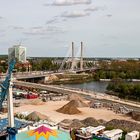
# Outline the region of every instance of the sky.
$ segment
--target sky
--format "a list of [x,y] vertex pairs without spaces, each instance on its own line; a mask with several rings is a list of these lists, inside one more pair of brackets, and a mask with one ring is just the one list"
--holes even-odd
[[0,0],[0,54],[7,54],[8,48],[14,46],[12,45],[21,44],[27,48],[27,56],[48,57],[62,57],[69,56],[71,51],[70,50],[72,40],[75,44],[75,56],[79,56],[80,42],[83,41],[84,45],[84,56],[87,57],[140,57],[140,0]]

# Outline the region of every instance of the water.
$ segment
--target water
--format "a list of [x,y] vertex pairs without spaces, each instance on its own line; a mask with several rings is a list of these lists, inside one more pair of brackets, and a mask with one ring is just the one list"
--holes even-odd
[[101,82],[91,81],[93,82],[89,82],[80,84],[66,84],[65,86],[69,87],[82,89],[87,90],[99,92],[104,93],[106,90],[108,83],[109,82]]

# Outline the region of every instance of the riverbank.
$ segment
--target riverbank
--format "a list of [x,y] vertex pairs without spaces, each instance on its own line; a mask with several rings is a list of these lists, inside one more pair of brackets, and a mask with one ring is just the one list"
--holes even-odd
[[46,81],[46,84],[50,84],[54,85],[53,84],[57,85],[64,84],[75,84],[89,82],[94,80],[93,77],[93,75],[91,74],[83,73],[79,74],[71,73],[66,73],[62,74],[56,74],[48,79],[48,81]]
[[53,85],[47,85],[32,83],[28,82],[16,81],[13,83],[17,86],[24,87],[26,87],[34,89],[46,90],[51,91],[56,93],[69,94],[75,94],[87,96],[91,99],[104,100],[114,102],[120,103],[126,105],[132,106],[134,108],[139,108],[140,110],[140,104],[139,104],[136,102],[127,102],[124,100],[119,99],[118,97],[105,94],[99,92],[89,91],[81,91],[81,89],[73,89],[68,87],[64,87]]

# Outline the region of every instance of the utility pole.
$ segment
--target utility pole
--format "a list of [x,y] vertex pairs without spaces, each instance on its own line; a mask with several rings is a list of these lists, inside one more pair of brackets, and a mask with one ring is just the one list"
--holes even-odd
[[80,64],[80,70],[83,70],[83,42],[81,42],[81,51]]

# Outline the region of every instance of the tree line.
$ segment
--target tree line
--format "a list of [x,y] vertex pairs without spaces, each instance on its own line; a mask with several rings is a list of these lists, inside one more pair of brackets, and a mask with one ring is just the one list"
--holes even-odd
[[116,82],[115,80],[114,82],[110,82],[107,87],[107,90],[112,91],[114,91],[110,93],[116,95],[120,98],[132,100],[140,101],[140,83],[125,82],[119,81]]
[[125,79],[140,79],[140,61],[128,60],[130,61],[113,61],[109,63],[105,62],[100,62],[99,66],[100,68],[100,70],[96,72],[95,76],[94,76],[96,80],[103,79],[114,79],[118,78]]

